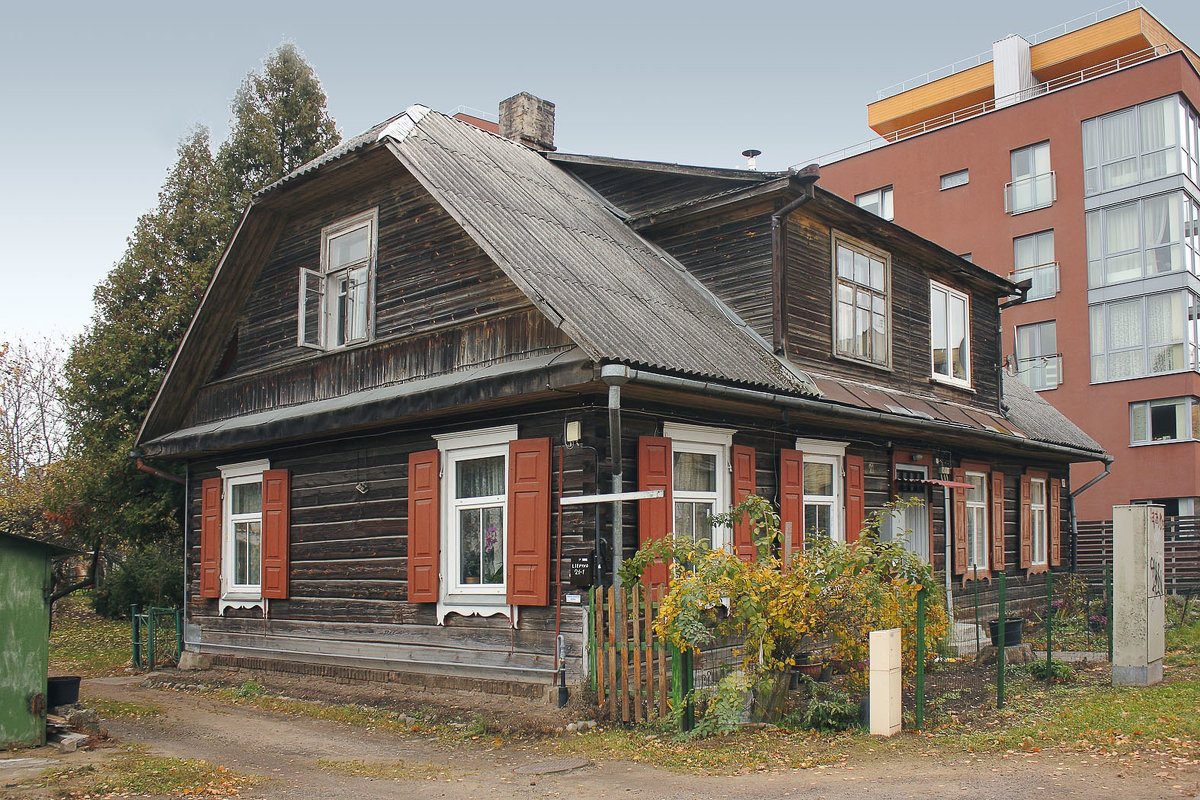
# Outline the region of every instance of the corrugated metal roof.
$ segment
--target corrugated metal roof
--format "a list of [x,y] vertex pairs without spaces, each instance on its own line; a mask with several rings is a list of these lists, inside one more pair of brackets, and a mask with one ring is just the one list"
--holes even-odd
[[816,391],[803,374],[785,367],[762,339],[673,258],[632,231],[593,190],[533,150],[436,112],[427,112],[404,135],[393,138],[393,150],[409,170],[523,291],[595,360],[611,360],[674,372],[761,386],[793,393],[815,395]]

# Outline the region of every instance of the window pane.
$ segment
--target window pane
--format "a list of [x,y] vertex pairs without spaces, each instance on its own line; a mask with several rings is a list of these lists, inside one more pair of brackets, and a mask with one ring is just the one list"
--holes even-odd
[[1033,505],[1045,505],[1045,483],[1041,480],[1033,480],[1031,483],[1031,501]]
[[498,496],[506,493],[505,478],[505,457],[500,455],[476,459],[461,460],[456,463],[456,498],[464,498]]
[[967,360],[966,321],[966,303],[962,298],[950,297],[950,334],[951,358],[954,378],[964,380],[968,377]]
[[370,227],[365,225],[331,237],[328,241],[328,247],[327,270],[334,270],[348,264],[368,258],[370,251]]
[[234,583],[241,585],[256,585],[260,583],[261,569],[260,565],[261,553],[261,531],[260,522],[234,522]]
[[[832,506],[824,503],[805,503],[804,510],[805,542],[807,548],[816,538],[831,538],[832,523]],[[808,468],[806,464],[805,470],[807,474]]]
[[870,275],[870,260],[868,256],[862,253],[854,252],[854,278],[855,282],[865,286],[869,285]]
[[1131,405],[1131,418],[1130,422],[1131,432],[1131,442],[1143,442],[1149,439],[1147,430],[1148,420],[1148,407],[1146,403],[1136,403]]
[[675,526],[674,533],[681,538],[687,538],[698,542],[703,541],[712,546],[712,528],[710,518],[713,511],[713,503],[684,501],[675,503]]
[[262,485],[259,481],[250,483],[236,483],[231,486],[231,513],[235,515],[254,513],[261,513],[262,503]]
[[840,245],[837,248],[837,265],[839,277],[849,278],[853,279],[853,272],[854,252],[844,246]]
[[803,468],[803,487],[805,495],[833,496],[834,492],[833,475],[833,465],[828,463],[805,461]]
[[676,451],[673,455],[673,486],[676,491],[711,492],[716,492],[716,455]]
[[482,583],[495,585],[504,583],[504,558],[505,550],[503,512],[500,507],[490,507],[481,510],[482,520]]

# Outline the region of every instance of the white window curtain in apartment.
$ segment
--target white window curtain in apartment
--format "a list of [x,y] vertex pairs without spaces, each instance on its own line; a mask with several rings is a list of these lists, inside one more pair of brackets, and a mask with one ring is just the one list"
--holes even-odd
[[1142,277],[1139,248],[1139,230],[1138,207],[1135,202],[1127,205],[1109,209],[1104,212],[1106,268],[1106,284]]
[[1142,177],[1143,181],[1160,177],[1176,171],[1175,156],[1175,108],[1179,103],[1174,96],[1141,106],[1139,110],[1141,123]]
[[1137,182],[1137,121],[1135,110],[1132,108],[1105,118],[1101,129],[1100,152],[1103,169],[1103,184],[1106,189],[1112,189]]
[[1142,299],[1135,300],[1111,304],[1108,309],[1109,319],[1108,339],[1109,343],[1108,364],[1108,379],[1113,380],[1136,377],[1144,373]]
[[1150,364],[1150,371],[1155,373],[1182,369],[1185,367],[1183,341],[1184,337],[1183,294],[1177,293],[1154,295],[1148,298],[1148,328]]
[[1179,256],[1178,248],[1173,245],[1180,239],[1180,227],[1178,194],[1148,198],[1143,201],[1143,215],[1145,234],[1146,260],[1147,274],[1154,274],[1171,271],[1178,268]]

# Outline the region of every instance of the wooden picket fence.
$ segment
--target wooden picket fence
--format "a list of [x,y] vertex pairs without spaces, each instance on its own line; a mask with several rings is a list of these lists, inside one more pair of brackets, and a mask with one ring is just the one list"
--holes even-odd
[[612,720],[641,723],[656,717],[663,718],[670,712],[673,683],[672,667],[674,660],[670,646],[654,631],[653,622],[660,606],[662,587],[639,583],[628,587],[595,587],[591,593],[591,662],[593,682],[601,715]]
[[[1200,516],[1165,517],[1164,534],[1164,585],[1167,593],[1178,594],[1200,589]],[[1106,565],[1111,565],[1113,531],[1112,520],[1079,521],[1078,560],[1075,570],[1095,581],[1102,576]]]

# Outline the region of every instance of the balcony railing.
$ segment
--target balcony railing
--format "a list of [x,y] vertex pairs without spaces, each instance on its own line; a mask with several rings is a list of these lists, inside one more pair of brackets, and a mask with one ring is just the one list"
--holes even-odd
[[1059,278],[1059,266],[1057,261],[1043,264],[1020,268],[1010,273],[1010,279],[1015,283],[1019,283],[1025,280],[1031,280],[1031,286],[1026,296],[1027,301],[1044,299],[1055,296],[1060,289]]
[[1050,206],[1057,198],[1055,172],[1052,170],[1048,172],[1031,176],[1007,183],[1004,188],[1005,204],[1005,212],[1014,215]]

